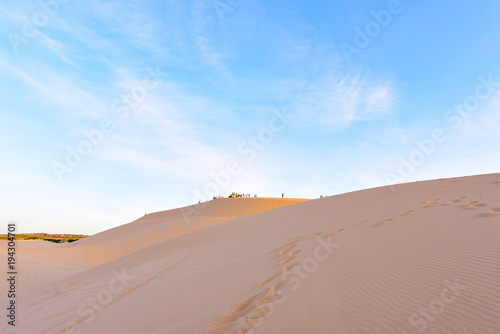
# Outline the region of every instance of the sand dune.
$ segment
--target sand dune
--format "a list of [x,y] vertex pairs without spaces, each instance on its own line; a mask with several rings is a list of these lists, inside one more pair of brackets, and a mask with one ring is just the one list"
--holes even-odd
[[385,333],[500,333],[500,321],[500,201],[499,174],[420,182],[365,190],[311,201],[243,198],[211,201],[200,210],[193,210],[186,221],[186,210],[179,209],[148,215],[136,221],[65,246],[41,247],[35,243],[20,247],[20,272],[27,272],[22,285],[21,309],[17,333]]
[[133,252],[143,248],[174,237],[234,219],[277,208],[305,201],[305,199],[249,198],[228,199],[226,198],[177,209],[148,214],[132,222],[94,235],[70,244],[55,245],[38,247],[41,243],[36,243],[25,248],[23,253],[30,258],[45,262],[81,267],[92,267]]

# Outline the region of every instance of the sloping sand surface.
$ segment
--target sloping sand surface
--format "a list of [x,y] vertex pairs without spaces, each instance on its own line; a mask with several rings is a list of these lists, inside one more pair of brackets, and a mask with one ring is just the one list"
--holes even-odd
[[73,243],[49,246],[40,244],[50,244],[42,241],[32,244],[26,243],[29,247],[23,247],[23,254],[30,258],[45,262],[70,266],[89,267],[104,263],[146,247],[171,238],[207,227],[225,222],[233,219],[306,201],[305,199],[248,198],[229,199],[225,198],[177,209],[148,214],[132,222],[91,236]]
[[[175,210],[149,215],[129,224],[101,233],[65,247],[40,248],[38,253],[22,246],[19,253],[30,267],[32,278],[45,267],[51,274],[38,274],[43,283],[39,288],[35,279],[27,279],[20,289],[28,292],[21,297],[19,325],[16,332],[23,333],[386,333],[500,333],[500,214],[500,174],[421,182],[372,189],[309,201],[257,213],[255,199],[229,199],[210,202],[186,221],[181,213]],[[74,264],[60,253],[82,254],[91,249],[90,255],[74,256]],[[102,252],[111,254],[98,255],[100,246]]]

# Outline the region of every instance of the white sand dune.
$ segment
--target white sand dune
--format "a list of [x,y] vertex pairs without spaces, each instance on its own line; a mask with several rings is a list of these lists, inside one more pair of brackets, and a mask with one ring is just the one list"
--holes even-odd
[[[186,210],[179,209],[148,215],[136,221],[64,246],[41,247],[36,243],[22,243],[19,252],[21,291],[18,325],[13,333],[382,333],[500,333],[500,174],[420,182],[366,190],[309,201],[298,200],[241,198],[211,201],[198,211],[195,205],[186,220]],[[1,333],[9,331],[3,321],[0,326]],[[6,253],[2,243],[2,257]]]

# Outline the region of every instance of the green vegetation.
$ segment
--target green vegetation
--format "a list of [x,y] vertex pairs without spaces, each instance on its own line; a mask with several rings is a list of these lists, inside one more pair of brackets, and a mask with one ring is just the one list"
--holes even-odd
[[[77,241],[81,239],[86,237],[86,235],[64,234],[58,234],[36,233],[26,233],[22,234],[16,234],[15,237],[16,240],[43,240],[56,243],[72,242]],[[8,235],[4,234],[0,234],[0,240],[7,240]]]
[[60,243],[64,241],[60,239],[45,238],[47,239],[43,239],[43,240],[52,242],[56,243]]

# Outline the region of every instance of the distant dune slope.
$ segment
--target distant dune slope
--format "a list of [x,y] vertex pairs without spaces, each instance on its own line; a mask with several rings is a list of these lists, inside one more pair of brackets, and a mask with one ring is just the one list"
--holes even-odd
[[23,253],[28,257],[39,261],[70,266],[88,267],[103,263],[176,236],[184,234],[233,219],[306,201],[305,199],[257,198],[235,198],[231,199],[225,198],[182,208],[148,214],[130,223],[113,228],[72,243],[59,245],[51,244],[40,247],[27,247]]
[[[398,333],[500,333],[500,173],[469,177],[412,183],[365,190],[306,202],[202,227],[202,221],[239,209],[226,207],[231,200],[218,202],[219,208],[198,216],[200,228],[157,242],[103,264],[64,275],[42,290],[26,287],[31,293],[23,299],[24,318],[19,329],[32,333],[213,333]],[[140,220],[112,232],[117,234],[138,233],[131,226]],[[153,227],[160,214],[149,222]]]
[[[164,236],[171,237],[179,234],[173,230],[183,233],[190,232],[210,225],[215,221],[218,223],[294,204],[306,201],[306,199],[257,198],[224,198],[182,208],[154,213],[146,215],[132,222],[97,234],[78,241],[75,245],[82,246],[97,244],[114,240],[133,237],[136,243],[143,245],[149,245],[157,241],[161,241]],[[201,226],[198,222],[209,219],[211,223],[203,223]],[[141,244],[142,236],[146,237],[143,244]]]
[[68,246],[76,248],[85,254],[92,252],[99,261],[104,262],[171,238],[234,219],[306,201],[306,199],[251,198],[230,198],[213,200],[205,203],[190,206],[183,208],[149,214],[131,223],[114,228],[83,239]]

